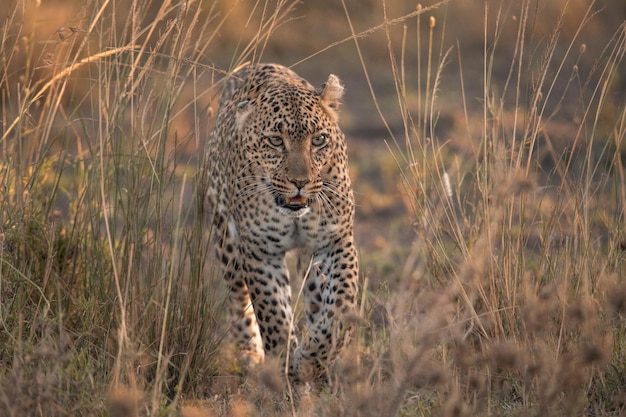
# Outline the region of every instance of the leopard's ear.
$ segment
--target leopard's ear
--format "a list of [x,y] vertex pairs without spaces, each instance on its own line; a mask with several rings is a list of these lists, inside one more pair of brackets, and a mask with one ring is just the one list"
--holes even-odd
[[239,130],[243,126],[246,120],[252,112],[253,108],[249,100],[241,102],[237,104],[237,108],[235,118],[235,127]]
[[337,119],[338,109],[344,92],[344,88],[337,76],[330,74],[326,83],[325,83],[318,89],[318,93],[321,97],[321,102],[333,118]]

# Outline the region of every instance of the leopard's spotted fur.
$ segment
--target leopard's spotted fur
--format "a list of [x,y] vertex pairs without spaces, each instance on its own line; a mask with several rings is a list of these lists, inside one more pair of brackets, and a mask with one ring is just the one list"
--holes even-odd
[[[317,89],[285,67],[273,64],[258,64],[244,67],[230,76],[222,94],[215,127],[209,140],[206,166],[209,184],[208,199],[212,210],[218,254],[230,292],[228,313],[233,324],[232,335],[248,363],[258,363],[269,353],[290,360],[292,376],[300,380],[309,380],[319,375],[341,346],[340,330],[347,328],[344,318],[354,311],[357,293],[358,260],[353,237],[354,200],[349,175],[345,138],[337,123],[337,109],[344,90],[336,76],[330,75],[327,82]],[[298,249],[298,271],[303,275],[308,272],[304,286],[306,327],[298,345],[290,327],[292,316],[290,281],[285,263],[285,252]],[[297,348],[293,356],[285,352],[289,338]]]

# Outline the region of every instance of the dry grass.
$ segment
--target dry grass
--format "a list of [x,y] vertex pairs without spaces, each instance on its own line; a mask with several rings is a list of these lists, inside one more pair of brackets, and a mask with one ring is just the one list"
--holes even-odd
[[[622,4],[579,1],[542,3],[523,0],[483,3],[439,2],[416,9],[401,2],[372,2],[370,9],[348,2],[318,6],[288,2],[257,2],[250,8],[237,2],[125,2],[112,1],[54,4],[20,1],[4,8],[0,52],[1,130],[0,159],[0,415],[222,416],[571,415],[614,416],[626,414],[626,263],[624,150],[626,131],[626,29]],[[327,385],[290,387],[272,363],[245,375],[222,340],[227,331],[223,315],[224,290],[210,254],[203,202],[195,190],[204,188],[197,169],[223,73],[249,59],[298,62],[297,71],[322,80],[331,71],[344,77],[349,91],[343,119],[349,136],[359,211],[357,228],[363,268],[358,336],[328,373]],[[312,39],[304,27],[321,34]]]

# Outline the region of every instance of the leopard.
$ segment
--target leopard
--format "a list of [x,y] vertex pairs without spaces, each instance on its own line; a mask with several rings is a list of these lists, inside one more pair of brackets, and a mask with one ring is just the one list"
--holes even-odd
[[[332,73],[318,89],[286,66],[270,63],[245,64],[226,76],[214,125],[208,139],[205,164],[208,204],[218,263],[228,289],[225,299],[229,335],[245,368],[255,367],[269,357],[277,358],[290,378],[297,381],[310,381],[324,375],[350,339],[356,316],[359,265],[354,236],[355,202],[349,172],[346,139],[338,124],[339,108],[344,92],[343,83]],[[289,268],[286,259],[287,252],[295,253],[296,274],[302,279],[299,287],[304,306],[304,325],[299,327],[300,339],[296,335]]]

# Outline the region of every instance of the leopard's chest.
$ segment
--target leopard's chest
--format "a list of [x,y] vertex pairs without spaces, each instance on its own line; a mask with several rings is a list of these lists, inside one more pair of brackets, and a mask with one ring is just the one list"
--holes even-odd
[[321,220],[317,212],[313,210],[302,217],[290,218],[283,215],[272,205],[252,207],[245,213],[241,213],[234,219],[239,237],[254,247],[258,247],[263,252],[273,255],[278,255],[297,248],[304,248],[312,252],[326,246],[333,236],[333,225]]

